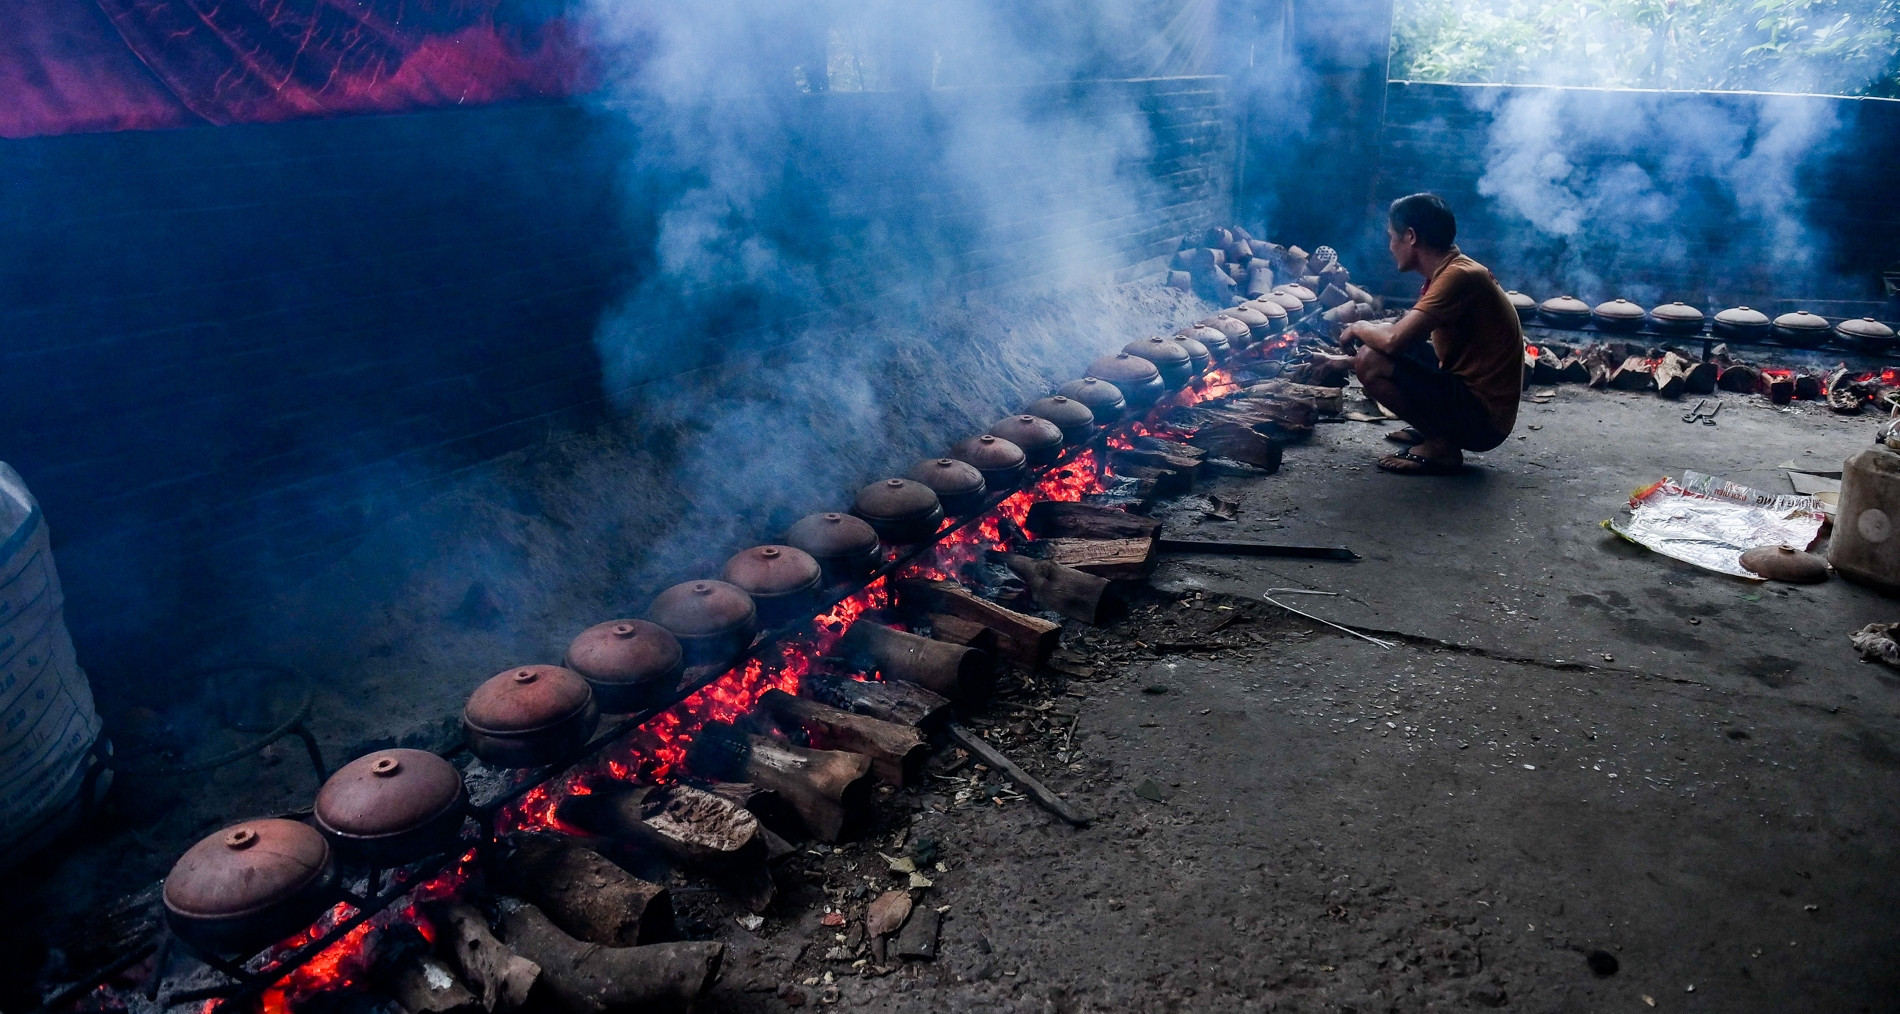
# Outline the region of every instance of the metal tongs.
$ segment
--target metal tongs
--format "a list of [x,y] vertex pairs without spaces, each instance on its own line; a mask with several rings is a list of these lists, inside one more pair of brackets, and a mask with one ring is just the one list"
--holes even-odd
[[1701,399],[1691,411],[1682,415],[1682,423],[1693,423],[1699,420],[1706,425],[1716,425],[1715,418],[1723,405],[1719,400],[1715,401],[1713,409],[1707,408],[1710,399]]

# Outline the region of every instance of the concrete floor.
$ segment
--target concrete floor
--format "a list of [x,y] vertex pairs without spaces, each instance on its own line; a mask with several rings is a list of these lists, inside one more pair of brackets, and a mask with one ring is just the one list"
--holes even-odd
[[[1454,642],[1459,650],[1407,642],[1389,651],[1259,607],[1226,631],[1242,646],[1191,654],[1107,653],[1101,682],[1073,682],[1058,704],[1079,714],[1080,767],[1029,759],[1103,818],[1075,832],[1025,803],[938,810],[926,799],[904,835],[937,839],[949,861],[926,900],[946,907],[942,958],[872,979],[833,964],[837,981],[800,990],[844,1009],[907,1011],[1396,1011],[1501,1007],[1526,1011],[1875,1011],[1900,1009],[1900,892],[1894,844],[1900,823],[1900,676],[1857,660],[1845,637],[1864,623],[1895,618],[1895,604],[1838,579],[1813,588],[1756,585],[1696,570],[1624,543],[1599,528],[1637,487],[1688,467],[1783,492],[1782,460],[1836,463],[1869,440],[1875,422],[1729,395],[1716,427],[1680,423],[1685,406],[1647,396],[1563,388],[1551,404],[1525,404],[1517,436],[1459,478],[1396,478],[1370,468],[1383,426],[1327,425],[1270,480],[1211,479],[1200,491],[1240,501],[1239,521],[1203,523],[1205,533],[1352,546],[1365,559],[1351,564],[1199,557],[1169,560],[1156,583],[1192,601],[1135,617],[1173,639],[1270,587],[1312,586],[1345,594],[1301,606],[1349,622]],[[784,1010],[769,990],[821,975],[816,909],[736,947],[720,1010]],[[1615,974],[1594,974],[1585,956],[1598,949],[1616,957]],[[893,836],[860,848],[870,867],[901,841]]]

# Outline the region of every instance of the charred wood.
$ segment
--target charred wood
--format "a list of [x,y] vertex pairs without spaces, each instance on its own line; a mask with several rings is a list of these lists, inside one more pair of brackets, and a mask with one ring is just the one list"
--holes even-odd
[[767,691],[759,703],[781,723],[793,723],[805,730],[816,747],[856,753],[871,757],[873,774],[881,781],[899,787],[914,781],[928,752],[924,738],[914,727],[857,714],[775,689]]
[[526,834],[509,837],[509,853],[503,860],[500,879],[502,889],[525,898],[544,908],[566,933],[590,943],[618,947],[664,941],[676,935],[673,912],[668,889],[634,877],[598,853],[568,839],[550,835]]
[[849,752],[808,749],[767,737],[742,733],[729,724],[707,723],[689,748],[688,765],[696,774],[708,778],[745,781],[776,791],[795,812],[808,833],[826,842],[837,842],[856,832],[869,810],[872,758]]
[[540,965],[514,952],[495,938],[484,915],[470,904],[460,901],[444,901],[428,906],[427,913],[430,919],[445,928],[438,939],[438,947],[478,994],[481,1006],[489,1011],[508,1012],[524,1006],[541,974]]
[[541,966],[550,998],[569,1014],[607,1014],[611,1011],[687,1011],[709,992],[724,956],[724,945],[716,942],[685,942],[626,947],[605,947],[572,938],[532,904],[503,902],[502,926],[510,947]]
[[613,785],[564,799],[556,811],[561,820],[587,831],[715,877],[752,912],[764,911],[776,893],[767,865],[767,846],[759,819],[743,805],[727,797],[683,784],[676,783],[660,786]]
[[1038,605],[1084,623],[1098,626],[1126,613],[1123,604],[1112,591],[1109,580],[1047,559],[1035,559],[1015,554],[999,554],[1004,565],[1027,584],[1031,596]]
[[971,730],[953,722],[948,728],[950,740],[976,756],[993,769],[1001,773],[1040,805],[1074,827],[1087,827],[1094,817],[1063,798],[1026,772],[1012,760]]
[[1234,460],[1271,472],[1278,470],[1282,462],[1284,445],[1261,435],[1249,427],[1231,423],[1217,423],[1198,429],[1191,440],[1193,445],[1216,457]]
[[1039,544],[1043,558],[1073,569],[1105,579],[1132,581],[1143,580],[1153,572],[1156,562],[1154,537],[1127,539],[1044,539]]
[[902,607],[917,612],[937,612],[950,614],[991,628],[998,634],[998,652],[1005,657],[1032,670],[1046,660],[1059,644],[1060,626],[1047,620],[1023,614],[978,597],[952,581],[900,580],[894,583],[893,588]]
[[1027,527],[1031,534],[1040,539],[1060,538],[1103,539],[1153,537],[1162,525],[1159,521],[1117,509],[1068,502],[1042,501],[1031,506],[1027,518]]
[[993,685],[994,666],[987,652],[965,645],[955,644],[894,629],[871,619],[864,619],[854,624],[840,643],[839,650],[860,666],[877,669],[886,679],[907,681],[954,701],[973,703],[986,699]]
[[[801,681],[799,691],[801,695],[836,708],[884,720],[926,729],[933,728],[948,718],[952,707],[949,699],[914,683],[888,676],[881,680],[860,680],[829,673],[810,673]],[[986,626],[972,625],[979,631],[994,638]]]

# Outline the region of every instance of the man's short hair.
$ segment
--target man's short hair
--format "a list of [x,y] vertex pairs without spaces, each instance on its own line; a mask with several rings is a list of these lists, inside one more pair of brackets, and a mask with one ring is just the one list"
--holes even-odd
[[1454,215],[1443,199],[1432,193],[1416,193],[1396,199],[1389,207],[1389,223],[1395,232],[1401,234],[1408,229],[1413,230],[1419,244],[1431,249],[1442,250],[1450,248],[1455,240],[1456,226]]

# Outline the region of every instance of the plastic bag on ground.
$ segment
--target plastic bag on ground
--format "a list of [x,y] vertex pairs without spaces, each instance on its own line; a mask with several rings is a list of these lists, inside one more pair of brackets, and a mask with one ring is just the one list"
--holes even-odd
[[1821,507],[1811,495],[1773,494],[1689,470],[1679,482],[1667,477],[1632,494],[1628,519],[1603,522],[1604,527],[1626,539],[1668,557],[1731,576],[1754,580],[1765,579],[1741,566],[1740,555],[1755,547],[1786,545],[1805,550],[1818,536],[1823,520]]

